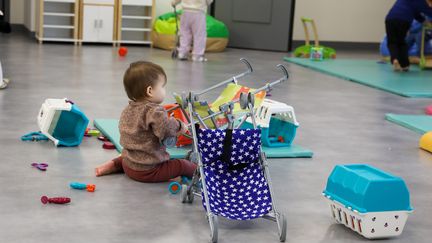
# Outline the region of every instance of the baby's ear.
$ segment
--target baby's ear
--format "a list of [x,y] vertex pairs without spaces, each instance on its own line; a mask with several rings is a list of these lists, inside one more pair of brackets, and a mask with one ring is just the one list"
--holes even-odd
[[147,96],[152,97],[152,91],[153,93],[152,86],[148,86],[146,90],[146,92]]

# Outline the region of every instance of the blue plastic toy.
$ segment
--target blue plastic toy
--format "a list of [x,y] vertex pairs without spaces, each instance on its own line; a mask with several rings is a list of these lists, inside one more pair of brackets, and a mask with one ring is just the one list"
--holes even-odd
[[355,164],[351,165],[336,165],[327,181],[327,185],[323,193],[329,203],[331,210],[333,216],[337,222],[343,224],[367,238],[382,238],[400,235],[403,229],[409,214],[413,211],[410,202],[410,197],[408,189],[404,181],[400,178],[368,165],[360,164]]
[[81,110],[72,102],[67,99],[46,99],[39,112],[38,119],[38,123],[41,133],[54,142],[56,146],[78,146],[81,142],[85,133],[89,120]]
[[72,182],[71,184],[70,182],[70,187],[74,189],[81,190],[86,190],[90,192],[94,192],[96,188],[97,187],[93,184],[87,184],[76,182]]
[[23,135],[21,138],[22,141],[45,141],[49,140],[47,136],[44,135],[40,132],[30,132],[30,133]]
[[[294,108],[286,104],[265,98],[255,114],[255,118],[257,125],[261,130],[261,137],[262,145],[268,147],[286,147],[291,145],[296,135],[296,131],[299,125],[296,119]],[[253,128],[252,120],[249,117],[240,128],[245,129],[249,129]]]

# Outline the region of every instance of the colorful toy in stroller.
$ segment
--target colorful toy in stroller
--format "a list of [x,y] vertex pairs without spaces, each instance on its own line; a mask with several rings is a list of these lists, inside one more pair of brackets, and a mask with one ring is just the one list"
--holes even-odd
[[[239,79],[253,72],[253,68],[247,60],[242,57],[241,61],[247,66],[247,70],[231,78],[204,90],[195,93],[197,100],[193,101],[194,112],[199,114],[207,128],[218,128],[227,124],[228,122],[225,116],[221,115],[214,116],[212,115],[219,112],[220,106],[228,102],[238,100],[241,94],[250,92],[254,92],[254,106],[258,111],[255,118],[258,122],[258,126],[262,129],[262,137],[263,145],[269,147],[275,147],[290,146],[296,134],[296,130],[299,125],[295,117],[294,108],[286,104],[265,98],[267,93],[271,88],[257,90],[237,84]],[[173,104],[165,106],[169,114],[187,123],[191,122],[187,118],[189,115],[183,105],[186,99],[186,94],[179,95],[174,93],[177,104]],[[214,102],[210,103],[197,99],[201,96],[222,86],[226,86],[220,95]],[[176,146],[178,147],[193,144],[189,135],[179,137]],[[234,108],[233,113],[240,114],[246,112],[240,107],[240,103],[234,101]],[[242,128],[250,128],[253,126],[250,117],[242,126]]]
[[[284,76],[276,81],[271,82],[256,90],[240,94],[238,99],[231,100],[219,106],[219,111],[205,117],[201,116],[196,110],[195,104],[199,104],[199,96],[210,89],[199,92],[190,92],[182,101],[181,106],[183,110],[187,110],[188,118],[191,124],[190,128],[193,141],[193,149],[189,159],[198,164],[198,168],[190,182],[181,186],[181,202],[186,203],[192,203],[195,196],[201,196],[204,207],[210,227],[212,243],[218,241],[218,216],[234,220],[250,220],[258,218],[263,218],[271,220],[277,223],[280,242],[284,242],[286,237],[286,218],[277,210],[266,157],[261,148],[261,130],[257,128],[255,120],[255,95],[263,91],[268,91],[274,86],[288,79],[288,73],[284,66],[277,65],[283,72]],[[226,129],[208,128],[206,121],[219,116],[224,116],[228,122]],[[239,129],[248,118],[252,121],[253,129]],[[242,110],[241,120],[238,120],[234,111],[237,103]]]

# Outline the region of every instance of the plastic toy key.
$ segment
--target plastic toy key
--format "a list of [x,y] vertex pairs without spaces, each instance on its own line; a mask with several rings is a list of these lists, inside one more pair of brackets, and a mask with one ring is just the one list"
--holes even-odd
[[42,196],[41,198],[41,202],[44,204],[50,203],[59,204],[66,204],[71,202],[71,199],[67,197],[59,197],[49,198],[46,196]]
[[87,128],[85,132],[84,136],[88,137],[95,136],[99,136],[100,134],[100,132],[98,130],[94,129]]
[[48,164],[44,163],[33,163],[30,165],[42,171],[46,171],[46,170],[48,166]]
[[97,139],[101,141],[104,141],[105,142],[110,140],[106,137],[104,136],[98,136],[98,138]]
[[89,192],[94,192],[96,188],[97,187],[93,184],[87,184],[76,182],[72,182],[71,184],[70,182],[70,187],[74,189],[82,190],[86,189]]
[[115,145],[110,142],[104,142],[103,144],[103,148],[106,149],[115,149]]

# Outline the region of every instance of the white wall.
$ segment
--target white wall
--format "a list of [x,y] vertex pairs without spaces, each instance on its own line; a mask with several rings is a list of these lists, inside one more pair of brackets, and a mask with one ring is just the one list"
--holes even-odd
[[[296,0],[296,7],[293,40],[304,40],[304,33],[300,18],[303,16],[315,19],[318,29],[319,39],[325,41],[364,42],[380,42],[385,32],[384,25],[384,20],[385,16],[395,0]],[[25,24],[29,30],[34,31],[35,27],[35,0],[11,0],[11,22],[17,24]],[[156,0],[156,16],[172,11],[171,0]]]
[[31,31],[35,31],[35,27],[36,5],[36,1],[32,0],[26,0],[24,7],[24,24],[27,29]]
[[[387,13],[396,0],[296,0],[295,18],[293,40],[304,40],[304,31],[300,19],[302,17],[309,17],[315,19],[317,26],[320,40],[329,41],[360,42],[380,42],[385,32],[384,23],[384,19]],[[170,5],[171,0],[157,0],[156,16],[173,10]]]
[[171,0],[156,0],[156,17],[157,17],[168,12],[174,11],[171,5]]
[[384,20],[387,13],[396,0],[296,0],[296,7],[293,40],[304,40],[304,31],[300,19],[302,17],[309,17],[314,19],[317,25],[319,40],[332,41],[357,42],[380,42],[385,32]]
[[32,0],[11,0],[10,3],[10,22],[13,24],[23,24],[24,22],[24,2],[27,1],[34,1]]

